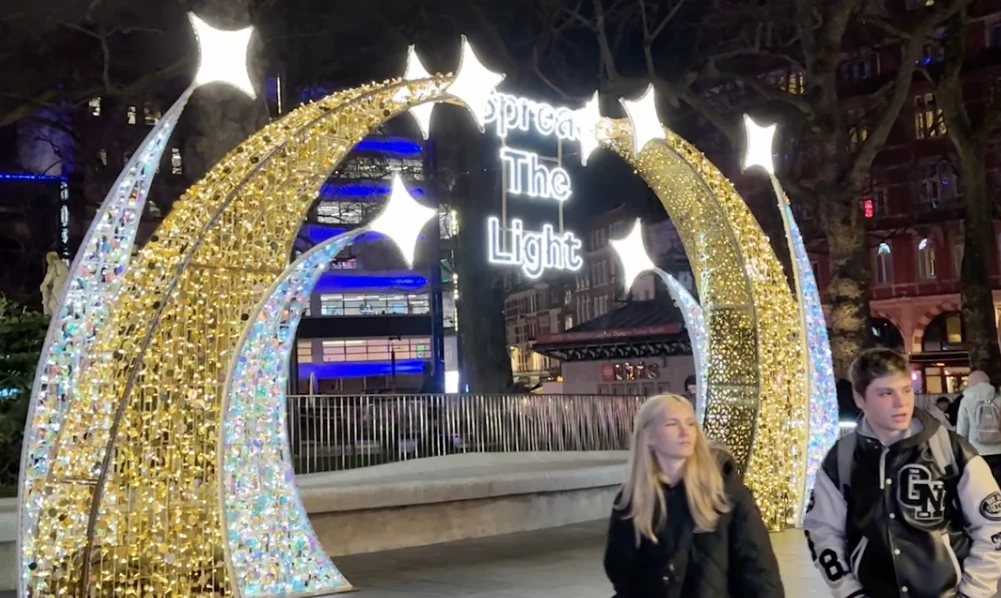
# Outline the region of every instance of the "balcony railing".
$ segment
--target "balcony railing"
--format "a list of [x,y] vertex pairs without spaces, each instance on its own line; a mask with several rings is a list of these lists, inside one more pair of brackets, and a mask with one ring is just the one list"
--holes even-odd
[[287,404],[290,449],[296,473],[308,473],[344,470],[412,459],[471,452],[568,451],[623,450],[628,449],[634,416],[646,397],[603,395],[464,395],[314,396],[289,396]]

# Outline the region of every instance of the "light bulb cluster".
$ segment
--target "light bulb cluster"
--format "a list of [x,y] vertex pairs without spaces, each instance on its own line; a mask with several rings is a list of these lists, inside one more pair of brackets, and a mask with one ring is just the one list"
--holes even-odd
[[[286,593],[301,590],[306,581],[332,587],[347,584],[324,558],[294,497],[280,408],[285,374],[275,366],[290,352],[294,327],[322,256],[323,247],[286,271],[286,259],[299,225],[328,174],[356,144],[392,115],[447,97],[461,98],[476,115],[496,83],[465,44],[458,76],[426,77],[415,68],[407,73],[419,79],[359,86],[302,107],[262,129],[231,152],[181,198],[125,275],[116,294],[103,297],[109,314],[84,356],[88,362],[67,390],[74,408],[62,412],[54,450],[33,488],[35,526],[22,532],[32,536],[28,584],[37,595],[78,595],[84,587],[90,592],[162,596],[231,595],[239,587],[250,595],[283,586]],[[650,90],[637,102],[626,102],[630,123],[597,119],[588,131],[625,158],[658,194],[678,228],[699,283],[707,353],[713,356],[705,366],[706,430],[728,444],[747,471],[768,524],[775,529],[789,522],[801,498],[806,411],[795,304],[767,240],[731,184],[702,154],[658,124]],[[419,207],[396,179],[392,199],[372,228],[393,236],[409,261],[417,232],[434,210]],[[129,193],[123,211],[108,216],[109,234],[118,234],[119,244],[104,251],[104,257],[121,253],[123,221],[135,216],[137,194]],[[73,279],[82,301],[93,301],[92,272]],[[292,561],[291,551],[308,549],[311,573]],[[265,529],[280,537],[274,547],[261,547]],[[276,465],[271,471],[252,471],[254,462]],[[597,98],[583,111],[597,114]]]
[[294,483],[294,473],[287,433],[286,389],[291,352],[295,345],[295,332],[318,279],[337,255],[366,229],[359,229],[330,239],[314,247],[289,266],[267,293],[263,302],[249,317],[251,323],[237,349],[224,406],[222,442],[223,467],[222,482],[227,542],[239,596],[263,596],[348,591],[352,587],[333,564],[316,537]]
[[[268,125],[230,153],[181,198],[130,269],[107,323],[99,332],[92,352],[95,358],[76,386],[76,409],[67,414],[54,472],[43,488],[44,503],[38,537],[46,537],[45,549],[31,578],[47,592],[75,594],[84,579],[89,587],[139,588],[149,585],[154,595],[205,594],[234,584],[222,559],[231,536],[224,529],[216,448],[224,422],[221,412],[223,385],[236,345],[260,297],[281,273],[300,222],[332,168],[377,125],[410,105],[393,99],[401,84],[393,82],[354,88],[301,108]],[[96,486],[104,489],[94,522],[94,545],[87,550],[86,533]],[[123,400],[125,404],[105,476],[103,468],[115,412]],[[416,97],[444,92],[442,79],[412,83]],[[98,550],[122,558],[92,559],[88,555]]]
[[772,156],[776,124],[761,127],[745,114],[744,119],[746,144],[743,165],[745,170],[755,167],[763,169],[770,177],[783,221],[791,257],[801,322],[799,340],[804,346],[804,356],[807,361],[807,374],[803,391],[809,398],[808,443],[806,453],[803,501],[800,507],[800,517],[804,516],[817,472],[825,456],[838,439],[839,415],[833,362],[825,317],[817,284],[803,238],[785,192],[776,175]]
[[657,194],[677,228],[698,283],[706,337],[706,392],[704,424],[707,435],[724,443],[747,470],[746,480],[754,492],[768,527],[779,530],[795,521],[802,498],[806,443],[807,397],[804,391],[805,368],[799,336],[798,308],[767,238],[730,182],[702,153],[673,133],[665,130],[663,143],[646,143],[637,156],[633,133],[636,124],[619,121],[603,128],[602,143],[625,159]]
[[19,556],[20,584],[27,584],[33,569],[37,566],[36,531],[43,500],[40,492],[51,471],[56,443],[66,412],[73,404],[73,393],[81,370],[87,366],[86,352],[98,330],[106,319],[108,307],[119,291],[132,254],[132,249],[149,190],[169,138],[193,91],[193,87],[185,91],[148,134],[123,169],[99,208],[71,266],[62,297],[50,323],[50,329],[40,355],[40,361],[32,391],[21,469],[20,551]]
[[708,376],[708,363],[711,358],[708,351],[708,340],[703,312],[702,308],[686,287],[674,277],[657,267],[656,271],[664,283],[671,297],[681,312],[689,337],[692,348],[696,382],[696,395],[695,406],[697,420],[704,424],[707,398]]

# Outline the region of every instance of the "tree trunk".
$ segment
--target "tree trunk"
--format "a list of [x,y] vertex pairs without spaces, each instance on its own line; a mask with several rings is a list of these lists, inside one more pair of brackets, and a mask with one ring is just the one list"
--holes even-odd
[[832,306],[831,317],[832,323],[831,346],[835,373],[838,377],[847,378],[851,362],[870,342],[866,327],[870,317],[870,280],[869,253],[865,229],[858,221],[856,194],[847,188],[820,199],[827,207],[826,230],[831,270],[831,281],[828,288]]
[[458,276],[459,298],[457,305],[458,329],[462,380],[475,393],[502,393],[510,391],[512,384],[512,371],[505,330],[504,313],[505,292],[501,272],[487,263],[487,217],[493,213],[499,196],[498,173],[495,166],[497,146],[491,139],[476,132],[467,121],[468,117],[455,107],[443,106],[436,108],[434,136],[449,141],[438,145],[439,179],[452,180],[452,185],[441,185],[441,195],[457,214],[460,229],[455,240],[455,269]]
[[[248,97],[242,92],[226,84],[214,83],[201,87],[193,96],[183,116],[184,147],[184,178],[190,183],[196,182],[223,156],[267,123],[268,118],[267,109],[261,94],[256,100]],[[187,8],[214,27],[230,30],[240,29],[250,25],[249,0],[191,0],[186,2]],[[259,70],[254,68],[251,72],[251,78],[259,92],[263,87]],[[248,61],[253,68],[255,52],[250,50]],[[251,44],[251,48],[258,47],[259,42],[256,38]]]
[[995,384],[1001,381],[1001,350],[999,346],[992,290],[989,275],[994,253],[993,207],[987,192],[985,160],[985,152],[980,148],[969,148],[972,152],[961,156],[961,187],[965,203],[965,222],[964,251],[961,270],[961,297],[964,326],[964,339],[968,347],[971,369],[978,369],[987,373]]

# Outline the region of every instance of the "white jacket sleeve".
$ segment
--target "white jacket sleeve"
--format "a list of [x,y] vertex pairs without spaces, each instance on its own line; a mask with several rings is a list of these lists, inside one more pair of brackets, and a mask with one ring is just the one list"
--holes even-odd
[[1001,501],[1001,491],[988,465],[981,456],[973,456],[966,464],[957,488],[961,508],[968,524],[966,529],[973,542],[969,553],[962,565],[963,573],[958,594],[967,598],[994,598],[1001,575]]
[[845,555],[846,546],[845,531],[847,516],[847,506],[842,494],[822,467],[817,474],[814,488],[804,521],[804,528],[813,561],[830,589],[834,598],[861,598],[865,596],[861,585],[850,568]]

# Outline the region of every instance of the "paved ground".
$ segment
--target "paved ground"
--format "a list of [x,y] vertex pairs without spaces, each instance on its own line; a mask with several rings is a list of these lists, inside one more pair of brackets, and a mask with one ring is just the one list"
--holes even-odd
[[[358,598],[449,598],[609,598],[613,591],[604,576],[601,561],[604,544],[605,522],[597,522],[560,528],[421,548],[336,558],[335,563],[359,591]],[[821,598],[830,596],[809,559],[801,532],[787,532],[772,537],[780,562],[787,596],[791,598]]]
[[[335,563],[360,592],[349,596],[368,598],[609,598],[613,591],[604,576],[601,560],[604,545],[605,521],[560,528],[467,541],[443,545],[337,558]],[[809,560],[801,532],[787,532],[773,536],[773,543],[779,559],[787,598],[826,598],[830,596]],[[0,592],[0,598],[14,598],[14,592]]]

